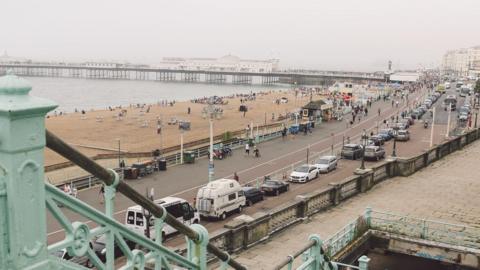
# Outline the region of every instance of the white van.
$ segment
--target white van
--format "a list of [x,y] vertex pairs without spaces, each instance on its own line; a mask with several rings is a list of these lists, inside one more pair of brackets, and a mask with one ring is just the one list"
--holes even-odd
[[202,217],[211,217],[225,219],[230,212],[235,211],[241,212],[243,207],[246,205],[246,200],[241,185],[236,180],[226,179],[220,179],[211,182],[198,190],[196,201],[196,207]]
[[[179,221],[187,225],[195,224],[200,222],[200,218],[198,213],[185,199],[174,197],[167,197],[154,201],[155,203],[164,207],[168,213],[175,217]],[[125,218],[125,223],[128,228],[144,236],[147,229],[146,217],[145,217],[143,208],[139,205],[128,207]],[[176,229],[165,223],[163,227],[162,234],[163,238],[176,232]],[[150,238],[155,239],[154,220],[153,216],[150,221]]]

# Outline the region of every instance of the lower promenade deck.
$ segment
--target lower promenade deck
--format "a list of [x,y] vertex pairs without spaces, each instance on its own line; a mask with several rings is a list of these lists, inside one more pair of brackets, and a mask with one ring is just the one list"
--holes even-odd
[[304,222],[277,234],[264,243],[255,246],[234,256],[235,259],[250,269],[270,269],[282,259],[300,249],[305,243],[311,234],[318,234],[323,240],[328,238],[352,220],[363,213],[367,207],[371,207],[375,210],[393,212],[398,214],[452,223],[468,225],[472,227],[480,227],[480,201],[478,197],[480,190],[480,169],[478,171],[480,150],[480,142],[476,142],[467,147],[454,153],[409,177],[397,177],[383,182],[374,186],[369,192],[358,195],[330,210],[316,215]]

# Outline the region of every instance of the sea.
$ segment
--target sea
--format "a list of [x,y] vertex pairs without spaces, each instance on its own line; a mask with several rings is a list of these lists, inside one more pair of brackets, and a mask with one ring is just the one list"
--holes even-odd
[[75,109],[80,110],[92,110],[105,109],[111,106],[127,106],[131,104],[153,104],[163,100],[174,101],[185,101],[197,98],[213,96],[225,96],[242,93],[245,94],[264,91],[288,89],[289,85],[254,85],[213,84],[199,83],[165,82],[151,81],[121,80],[101,80],[69,78],[29,77],[24,77],[31,83],[32,87],[31,95],[46,98],[52,100],[58,104],[57,112],[73,112]]

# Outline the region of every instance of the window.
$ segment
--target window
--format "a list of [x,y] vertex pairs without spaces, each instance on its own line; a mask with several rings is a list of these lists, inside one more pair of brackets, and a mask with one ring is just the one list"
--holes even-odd
[[139,226],[143,227],[144,225],[144,221],[143,214],[138,212],[136,214],[136,225]]
[[129,211],[127,214],[127,224],[129,224],[133,225],[134,223],[135,215],[134,217],[134,212]]
[[236,193],[231,193],[233,194],[228,195],[228,200],[231,201],[236,199]]
[[182,207],[180,203],[176,203],[166,207],[167,212],[176,218],[182,217],[183,215]]
[[243,197],[244,195],[243,189],[242,191],[239,191],[238,193],[238,197]]

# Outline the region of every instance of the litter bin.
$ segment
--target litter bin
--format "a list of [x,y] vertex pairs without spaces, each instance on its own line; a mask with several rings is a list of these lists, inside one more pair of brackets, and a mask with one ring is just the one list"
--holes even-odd
[[158,162],[158,166],[160,171],[166,171],[167,169],[167,163],[165,159],[160,159]]
[[183,154],[183,159],[184,163],[186,163],[193,164],[195,161],[195,152],[193,151],[184,151]]

